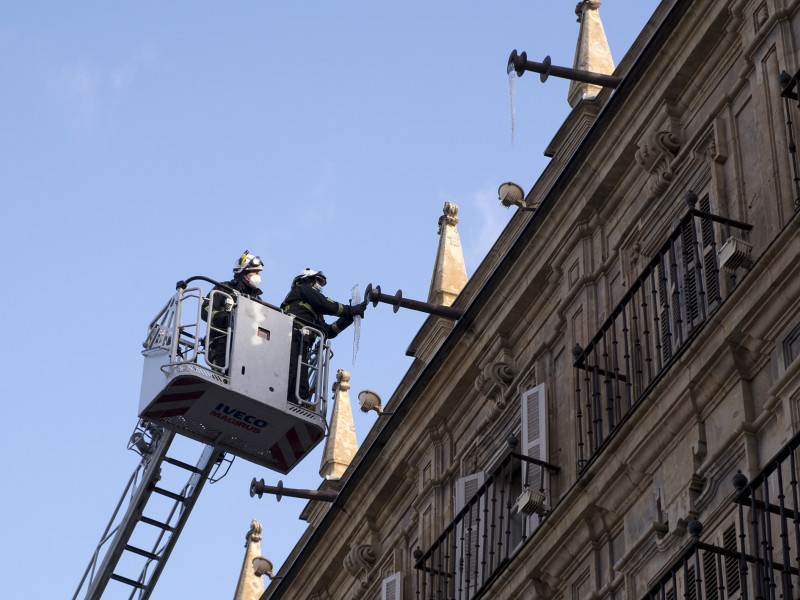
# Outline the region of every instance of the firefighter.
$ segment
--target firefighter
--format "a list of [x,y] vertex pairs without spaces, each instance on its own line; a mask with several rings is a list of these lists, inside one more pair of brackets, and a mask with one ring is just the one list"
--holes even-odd
[[[260,288],[263,263],[259,257],[251,254],[246,250],[236,262],[233,268],[234,279],[215,286],[212,291],[219,291],[229,295],[233,292],[259,300],[263,292]],[[210,325],[214,328],[211,332],[207,360],[211,365],[221,367],[225,366],[225,354],[227,343],[227,331],[230,324],[230,318],[234,303],[233,299],[222,294],[214,294],[213,306],[211,306],[211,314]],[[206,299],[203,309],[203,319],[208,321],[209,304]]]
[[[356,316],[363,317],[367,304],[366,299],[362,304],[352,305],[336,302],[324,295],[320,288],[326,285],[327,280],[323,272],[305,268],[292,280],[292,286],[281,306],[284,311],[295,316],[299,322],[293,336],[289,381],[290,385],[289,398],[295,400],[295,384],[297,372],[297,358],[300,353],[301,336],[298,328],[306,324],[321,330],[327,339],[332,339],[352,323]],[[303,367],[300,382],[300,397],[307,400],[310,396],[307,367]],[[323,315],[340,317],[331,324],[325,322]],[[306,351],[313,346],[314,340],[308,339],[305,345]],[[304,357],[304,363],[309,361]]]

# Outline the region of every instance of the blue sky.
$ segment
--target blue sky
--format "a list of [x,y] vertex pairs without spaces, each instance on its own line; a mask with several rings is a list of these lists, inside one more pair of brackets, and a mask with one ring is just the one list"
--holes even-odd
[[[498,184],[512,179],[528,191],[547,162],[543,151],[568,112],[567,82],[552,78],[543,86],[532,73],[517,81],[516,130],[512,144],[506,59],[515,47],[537,61],[550,54],[554,64],[571,67],[578,30],[573,1],[511,3],[410,1],[381,3],[149,2],[6,3],[0,13],[0,137],[1,269],[5,315],[2,354],[7,427],[0,442],[5,461],[0,560],[5,598],[71,597],[138,457],[125,449],[136,420],[142,361],[140,351],[148,323],[173,292],[175,281],[197,274],[227,280],[234,261],[246,248],[262,257],[265,300],[278,304],[300,268],[322,269],[328,276],[327,295],[346,300],[353,285],[380,284],[386,293],[402,288],[405,297],[426,300],[437,241],[437,221],[446,200],[459,205],[459,227],[468,273],[473,272],[511,215],[496,202]],[[253,517],[264,525],[263,554],[279,566],[303,531],[302,500],[250,499],[248,490],[251,477],[314,490],[319,484],[319,449],[287,477],[236,459],[227,478],[205,489],[152,598],[232,597],[243,556],[244,536]],[[350,331],[335,340],[333,367],[351,371],[352,399],[368,387],[388,399],[410,363],[404,352],[425,316],[380,305],[367,311],[355,366]],[[614,58],[618,63],[659,2],[605,0],[600,11]],[[376,417],[355,412],[357,439],[363,440]],[[188,443],[187,454],[195,461],[201,446]]]

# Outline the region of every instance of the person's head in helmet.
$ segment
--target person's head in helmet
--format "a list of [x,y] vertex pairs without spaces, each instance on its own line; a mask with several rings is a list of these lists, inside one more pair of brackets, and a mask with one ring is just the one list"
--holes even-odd
[[237,261],[233,268],[234,279],[243,281],[247,287],[254,290],[258,289],[261,284],[261,278],[260,273],[263,268],[263,263],[258,256],[252,255],[246,250]]
[[317,271],[307,268],[301,271],[293,280],[293,285],[310,285],[319,291],[319,288],[325,286],[327,282],[325,275],[321,271]]

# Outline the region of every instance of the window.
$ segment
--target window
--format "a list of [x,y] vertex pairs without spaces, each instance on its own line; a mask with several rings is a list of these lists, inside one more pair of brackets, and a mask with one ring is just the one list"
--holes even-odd
[[[528,457],[543,461],[548,459],[546,430],[547,418],[545,395],[545,384],[542,383],[522,394],[521,452]],[[542,492],[547,497],[548,490],[547,471],[539,465],[522,462],[522,477],[523,487]],[[531,533],[537,528],[541,521],[541,516],[538,511],[528,516],[527,531]]]
[[380,600],[402,600],[401,573],[398,571],[383,579],[381,586],[381,593]]
[[800,354],[800,327],[798,327],[789,334],[783,343],[784,357],[784,368],[788,368],[792,363]]
[[[478,501],[471,504],[459,526],[455,541],[455,554],[454,561],[457,581],[463,582],[469,596],[481,585],[483,579],[481,566],[479,561],[483,546],[483,540],[480,534],[480,528],[484,511],[485,501],[482,496]],[[483,471],[461,478],[456,481],[454,513],[458,515],[475,496],[485,479]]]

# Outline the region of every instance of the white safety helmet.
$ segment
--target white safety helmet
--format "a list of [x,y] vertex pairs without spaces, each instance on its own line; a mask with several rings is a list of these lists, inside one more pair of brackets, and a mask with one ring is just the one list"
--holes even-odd
[[320,286],[325,286],[327,282],[325,275],[320,271],[316,271],[312,269],[307,268],[300,271],[297,276],[293,279],[292,284],[295,285],[303,281],[308,279],[312,279],[316,281]]
[[262,270],[264,265],[259,257],[251,254],[246,250],[237,261],[233,268],[234,275],[242,275],[251,272],[258,272]]

